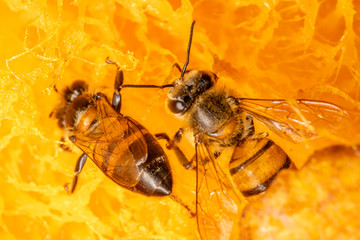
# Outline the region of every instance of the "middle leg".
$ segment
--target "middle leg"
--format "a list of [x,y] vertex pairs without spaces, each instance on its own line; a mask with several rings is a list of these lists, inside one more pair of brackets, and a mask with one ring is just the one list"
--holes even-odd
[[167,149],[172,150],[173,150],[179,162],[187,169],[196,169],[196,166],[193,165],[193,162],[194,158],[193,158],[189,161],[183,152],[179,147],[178,145],[180,142],[182,138],[183,132],[184,132],[182,128],[180,128],[175,134],[173,138],[171,140],[170,137],[165,133],[161,133],[155,134],[156,138],[159,139],[165,139],[167,142]]

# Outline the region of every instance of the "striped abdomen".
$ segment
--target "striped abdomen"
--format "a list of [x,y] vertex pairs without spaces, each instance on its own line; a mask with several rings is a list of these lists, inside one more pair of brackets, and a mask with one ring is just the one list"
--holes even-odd
[[[118,184],[132,191],[148,196],[162,196],[169,195],[172,190],[172,178],[171,171],[167,157],[156,139],[150,134],[148,130],[131,118],[120,117],[103,119],[101,125],[105,133],[96,142],[93,153],[91,158],[105,174]],[[120,131],[125,128],[125,131]]]
[[171,171],[167,157],[164,152],[162,148],[154,137],[154,136],[148,133],[144,135],[148,146],[148,154],[147,161],[138,166],[141,173],[140,178],[138,182],[132,190],[143,194],[149,196],[162,196],[169,195],[172,191],[172,176]]
[[266,138],[255,138],[253,139],[246,139],[238,144],[235,148],[230,163],[230,173],[235,183],[244,196],[250,196],[258,194],[266,190],[274,178],[281,169],[289,168],[291,164],[291,160],[281,148],[272,141]]

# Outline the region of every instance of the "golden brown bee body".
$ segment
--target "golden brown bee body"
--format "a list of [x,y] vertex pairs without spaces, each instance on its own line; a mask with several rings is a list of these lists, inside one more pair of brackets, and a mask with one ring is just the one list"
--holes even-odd
[[230,161],[230,173],[239,190],[246,196],[250,196],[265,191],[278,172],[282,169],[290,167],[291,161],[283,150],[272,141],[266,138],[254,136],[254,130],[253,119],[251,115],[243,111],[239,105],[237,99],[229,95],[228,91],[214,87],[218,78],[214,73],[206,71],[190,70],[183,75],[183,77],[174,81],[174,87],[170,88],[168,95],[168,106],[171,111],[179,116],[183,116],[193,134],[206,143],[215,160],[221,152],[222,148],[236,146]]
[[[254,129],[253,119],[257,119],[274,132],[283,137],[296,142],[315,137],[316,133],[313,127],[320,124],[323,128],[330,129],[347,118],[347,114],[341,108],[331,103],[314,100],[298,99],[294,100],[274,99],[259,99],[237,98],[230,95],[228,90],[216,87],[217,77],[214,73],[207,71],[191,70],[183,71],[181,77],[175,80],[169,90],[167,104],[170,111],[184,119],[195,139],[195,154],[197,173],[197,200],[197,217],[199,232],[203,239],[228,239],[231,235],[231,224],[235,224],[239,215],[237,207],[241,201],[237,193],[238,190],[245,196],[252,196],[265,191],[280,171],[291,166],[292,162],[286,153],[263,133],[257,134]],[[227,169],[222,169],[217,161],[223,149],[233,147],[233,152]],[[176,134],[174,139],[169,143],[179,142],[180,137]],[[227,177],[230,172],[231,180]]]
[[[216,86],[218,78],[215,73],[208,71],[186,70],[189,60],[194,21],[191,30],[186,62],[182,70],[178,64],[173,65],[181,72],[181,76],[168,85],[158,86],[160,88],[169,87],[167,105],[170,111],[185,120],[187,128],[194,134],[195,146],[196,174],[196,209],[197,223],[200,235],[204,239],[229,239],[232,234],[232,226],[237,223],[239,216],[238,207],[242,202],[239,191],[245,196],[250,196],[258,194],[266,190],[279,171],[290,167],[291,161],[285,152],[271,140],[267,138],[267,133],[255,133],[253,119],[260,121],[276,134],[295,142],[313,138],[318,134],[314,129],[317,124],[330,130],[335,125],[342,122],[348,115],[339,107],[331,103],[316,100],[298,99],[261,99],[239,98],[232,96],[228,90]],[[177,145],[180,141],[184,129],[179,129],[173,139],[165,138],[168,142],[168,148],[173,149],[178,157],[185,166],[191,166],[193,161],[188,161]],[[233,149],[232,157],[228,162],[228,169],[222,169],[218,161],[220,154],[226,149]],[[159,138],[167,134],[158,134]]]
[[[238,98],[231,96],[228,90],[215,87],[218,79],[215,73],[209,71],[185,70],[188,65],[194,22],[191,31],[186,63],[182,69],[176,65],[181,72],[181,77],[175,80],[169,90],[167,104],[171,112],[184,118],[195,139],[195,155],[197,172],[196,197],[196,208],[198,228],[201,237],[205,239],[228,239],[231,235],[232,224],[236,224],[239,214],[237,207],[241,201],[237,193],[238,189],[245,196],[250,196],[258,194],[266,190],[280,170],[291,167],[291,160],[284,151],[263,133],[256,134],[254,130],[253,118],[257,119],[274,132],[283,137],[296,142],[315,137],[317,134],[314,128],[318,123],[329,129],[341,122],[348,116],[341,108],[331,103],[321,101],[301,99],[292,100],[276,99],[260,99]],[[233,147],[233,153],[228,165],[229,169],[222,170],[217,160],[223,150],[229,147]],[[171,143],[179,142],[181,138],[177,133]],[[228,179],[228,170],[232,179]]]
[[267,138],[248,138],[250,139],[245,139],[239,142],[236,146],[229,164],[230,173],[236,186],[241,192],[246,197],[255,195],[265,191],[270,185],[272,181],[281,170],[288,168],[293,165],[292,164],[291,160],[283,150],[271,140]]
[[118,88],[122,83],[122,72],[119,72],[115,82],[115,90],[112,103],[111,105],[106,96],[101,93],[93,94],[87,92],[88,87],[85,82],[81,81],[74,82],[71,87],[67,88],[64,93],[65,102],[57,111],[58,125],[65,130],[70,140],[79,148],[83,151],[76,165],[74,179],[70,190],[66,187],[69,193],[72,193],[75,189],[78,177],[88,157],[100,168],[102,172],[116,183],[123,187],[135,192],[148,196],[165,196],[171,194],[172,190],[172,175],[168,159],[162,148],[158,142],[154,137],[145,127],[130,117],[124,116],[120,113],[121,101],[121,97]]

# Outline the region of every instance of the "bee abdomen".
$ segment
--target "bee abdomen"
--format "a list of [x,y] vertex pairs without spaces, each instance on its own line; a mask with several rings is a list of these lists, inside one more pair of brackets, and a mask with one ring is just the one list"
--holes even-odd
[[291,164],[291,160],[281,148],[272,141],[266,138],[258,138],[256,139],[247,139],[235,147],[230,163],[230,173],[235,183],[241,192],[246,196],[250,196],[258,194],[266,190],[280,170],[285,168],[289,168]]
[[143,142],[139,139],[135,140],[129,145],[123,138],[117,139],[109,143],[107,141],[98,143],[95,149],[93,158],[95,163],[99,166],[102,171],[114,181],[118,184],[128,189],[132,190],[134,186],[138,183],[140,173],[139,166],[135,163],[140,162],[144,162],[148,159],[145,151],[141,151]]
[[[97,139],[94,149],[92,159],[105,174],[118,184],[132,191],[148,196],[164,196],[169,195],[172,191],[172,177],[169,162],[165,153],[155,138],[141,125],[131,118],[125,119],[130,125],[129,131],[119,133],[117,137],[115,130],[111,136],[112,142],[105,138]],[[118,121],[111,122],[113,129],[117,126]]]
[[144,136],[148,145],[148,157],[146,161],[139,166],[140,172],[140,178],[138,183],[134,187],[134,191],[135,191],[148,196],[164,196],[169,195],[172,191],[172,176],[170,167],[169,162],[165,153],[159,144],[154,137],[150,134],[145,134]]

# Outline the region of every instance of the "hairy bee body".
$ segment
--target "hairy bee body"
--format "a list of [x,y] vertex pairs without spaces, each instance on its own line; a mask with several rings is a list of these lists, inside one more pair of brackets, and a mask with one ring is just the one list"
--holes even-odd
[[226,89],[217,89],[215,88],[202,93],[196,100],[192,106],[188,111],[185,118],[189,123],[190,128],[193,130],[195,135],[200,133],[210,141],[216,143],[221,147],[232,146],[238,143],[242,139],[253,134],[254,131],[252,118],[244,112],[243,114],[236,104],[233,98],[228,95]]
[[[230,95],[226,88],[213,87],[217,80],[216,74],[207,71],[189,70],[181,80],[181,83],[175,83],[173,89],[170,89],[168,96],[168,105],[170,109],[183,116],[194,135],[199,137],[210,149],[214,159],[218,157],[224,147],[235,147],[233,154],[229,164],[230,173],[239,190],[246,196],[256,195],[266,190],[269,185],[279,171],[290,166],[291,161],[283,150],[272,141],[266,138],[254,135],[254,126],[252,116],[243,111],[234,97]],[[177,101],[184,101],[179,105]]]

